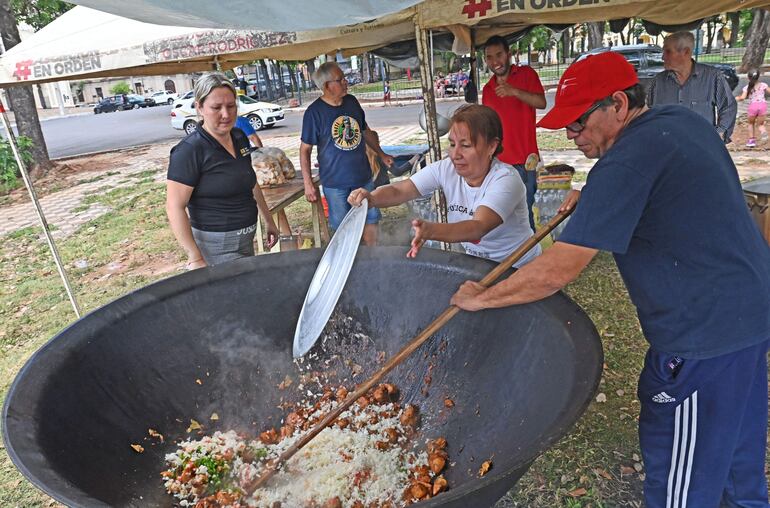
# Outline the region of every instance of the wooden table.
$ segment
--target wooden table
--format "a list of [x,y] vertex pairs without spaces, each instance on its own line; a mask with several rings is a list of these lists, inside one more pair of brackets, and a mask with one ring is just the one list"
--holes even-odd
[[[304,198],[304,185],[302,177],[298,173],[297,177],[284,184],[273,187],[262,187],[262,191],[274,221],[278,224],[277,214],[300,198]],[[319,187],[319,176],[314,174],[312,179],[319,200],[311,204],[312,210],[312,219],[314,246],[319,247],[324,243],[328,243],[330,236],[327,220],[324,215]],[[258,216],[256,233],[258,253],[264,253],[264,248],[262,241],[262,218]],[[273,248],[271,252],[280,252],[280,240]]]

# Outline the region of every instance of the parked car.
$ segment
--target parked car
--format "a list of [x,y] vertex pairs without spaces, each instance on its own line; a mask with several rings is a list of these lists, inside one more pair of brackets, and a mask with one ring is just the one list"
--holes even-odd
[[[272,127],[277,123],[284,120],[284,112],[281,106],[275,104],[257,101],[243,95],[239,95],[238,114],[248,119],[250,123],[255,130]],[[197,129],[197,114],[195,110],[194,98],[176,100],[171,112],[171,123],[172,127],[182,130],[189,134]]]
[[128,104],[124,109],[135,109],[154,106],[156,102],[151,98],[146,98],[140,95],[134,94],[127,94]]
[[123,105],[122,96],[119,103],[115,96],[110,96],[103,99],[97,103],[94,107],[94,113],[97,114],[109,112],[114,112],[123,109]]
[[153,105],[155,102],[147,102],[144,97],[133,94],[121,95],[123,94],[106,97],[94,106],[94,113],[97,114],[105,112],[111,112],[130,109],[136,109]]
[[[663,52],[662,48],[656,45],[646,44],[634,45],[596,48],[578,57],[578,61],[589,55],[610,51],[618,52],[632,64],[636,70],[640,83],[646,88],[649,84],[658,74],[664,70],[663,56]],[[727,81],[730,90],[734,90],[738,83],[739,79],[736,73],[734,66],[729,64],[708,64],[720,70]]]
[[186,100],[195,98],[194,97],[194,90],[191,90],[180,96],[178,98],[174,100],[172,104],[173,108],[177,108],[181,106]]
[[362,80],[359,73],[357,71],[349,70],[345,75],[347,81],[350,86],[362,83]]
[[284,112],[281,106],[276,104],[258,101],[243,95],[238,95],[239,104],[238,111],[240,115],[246,117],[255,130],[260,130],[263,128],[269,128],[284,120]]
[[172,105],[174,101],[178,98],[178,94],[165,90],[152,93],[148,98],[154,101],[155,105],[159,105],[164,104]]

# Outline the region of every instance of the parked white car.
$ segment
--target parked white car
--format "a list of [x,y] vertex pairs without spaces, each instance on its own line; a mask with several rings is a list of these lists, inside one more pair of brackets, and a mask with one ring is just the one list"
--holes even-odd
[[[271,127],[284,120],[284,112],[281,106],[275,104],[257,101],[239,94],[238,114],[248,119],[250,123],[255,130],[259,130]],[[175,100],[171,113],[171,124],[173,128],[183,130],[188,134],[196,130],[198,120],[194,105],[194,98]]]
[[174,108],[178,107],[182,102],[188,99],[192,99],[194,96],[194,90],[191,90],[181,95],[179,95],[179,97],[174,100],[173,105]]
[[155,92],[146,97],[153,99],[156,105],[163,105],[167,104],[170,105],[177,99],[178,95],[169,91],[165,90],[163,91]]

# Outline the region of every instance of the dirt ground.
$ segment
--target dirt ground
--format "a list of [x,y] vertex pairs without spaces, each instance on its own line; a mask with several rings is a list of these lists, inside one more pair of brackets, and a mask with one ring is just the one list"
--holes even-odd
[[[43,177],[34,180],[34,187],[38,197],[83,183],[91,178],[95,178],[106,173],[119,172],[122,168],[126,168],[139,161],[150,163],[156,162],[159,167],[166,167],[169,151],[173,143],[169,142],[150,145],[144,145],[104,152],[59,159],[54,161],[54,168]],[[22,186],[15,189],[3,197],[3,205],[13,204],[28,201],[29,197],[26,187]]]

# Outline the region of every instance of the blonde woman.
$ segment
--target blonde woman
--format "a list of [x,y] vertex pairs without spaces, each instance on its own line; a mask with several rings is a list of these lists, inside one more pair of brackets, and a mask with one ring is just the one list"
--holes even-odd
[[254,241],[258,208],[267,227],[268,248],[273,246],[278,238],[278,230],[271,216],[251,165],[249,140],[241,130],[234,127],[237,116],[237,94],[231,82],[222,73],[210,73],[201,77],[195,85],[195,106],[201,120],[197,129],[177,144],[171,151],[167,176],[167,196],[166,209],[172,231],[187,255],[187,269],[193,269],[254,255]]

